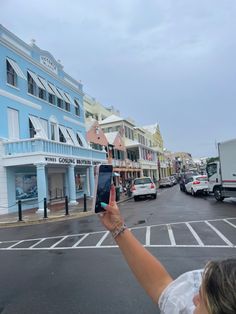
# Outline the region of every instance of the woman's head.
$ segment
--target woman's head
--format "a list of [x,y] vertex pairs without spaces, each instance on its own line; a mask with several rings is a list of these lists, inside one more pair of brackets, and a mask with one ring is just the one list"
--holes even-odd
[[236,314],[236,259],[226,259],[228,260],[216,261],[212,261],[207,264],[204,271],[201,289],[205,305],[209,314]]

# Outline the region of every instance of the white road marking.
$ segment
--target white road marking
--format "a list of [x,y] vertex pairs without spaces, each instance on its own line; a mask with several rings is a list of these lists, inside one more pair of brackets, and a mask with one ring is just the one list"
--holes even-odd
[[173,231],[170,224],[167,224],[167,228],[169,236],[170,241],[172,246],[176,246],[176,243],[175,238],[173,232]]
[[50,249],[55,247],[67,238],[69,236],[64,236],[64,237],[51,246]]
[[84,234],[82,238],[77,241],[72,247],[72,248],[76,248],[85,238],[89,236],[89,233],[85,234]]
[[99,241],[96,245],[96,247],[100,247],[103,242],[108,235],[109,233],[109,231],[107,231]]
[[24,240],[20,240],[22,241],[19,241],[15,243],[6,249],[8,249],[8,250],[13,248],[23,242],[24,242]]
[[227,220],[228,219],[223,219],[223,221],[224,221],[233,227],[236,228],[236,225],[235,225]]
[[230,242],[220,231],[207,221],[204,222],[211,228],[211,229],[215,231],[218,236],[227,244],[232,247],[234,246],[233,243]]
[[31,249],[33,248],[45,240],[46,240],[46,238],[42,238],[42,239],[38,241],[33,245],[28,248]]
[[[166,224],[162,224],[129,228],[129,230],[139,230],[146,229],[145,245],[143,246],[152,248],[159,247],[166,247],[168,248],[172,247],[181,248],[236,248],[236,245],[232,244],[220,231],[213,226],[210,222],[219,221],[223,221],[227,223],[234,228],[236,228],[236,226],[228,220],[235,220],[236,218],[234,217],[232,218],[204,220],[184,222],[179,222]],[[62,250],[87,248],[117,248],[117,245],[102,245],[109,233],[108,231],[98,231],[96,232],[78,234],[64,235],[49,237],[29,239],[20,240],[2,241],[1,240],[0,244],[3,245],[9,244],[10,246],[0,248],[0,250]],[[227,245],[204,245],[204,244],[194,229],[191,225],[193,223],[202,223],[202,222],[206,223]],[[174,232],[171,226],[180,224],[186,224],[189,230],[196,240],[198,244],[194,244],[182,245],[176,244]],[[156,227],[159,226],[166,226],[170,240],[170,245],[154,244],[150,244],[150,242],[152,227]],[[102,237],[96,245],[91,245],[79,246],[85,239],[91,235],[95,235],[101,233]],[[59,244],[68,237],[81,237],[74,245],[66,247],[58,247],[58,243]],[[40,243],[46,240],[50,240],[55,239],[56,243],[50,246],[46,247],[37,247]],[[38,241],[29,247],[16,247],[22,243],[33,242]]]
[[189,223],[186,223],[186,225],[189,229],[192,234],[196,240],[198,242],[199,246],[203,247],[204,245],[204,244],[198,235],[193,228]]
[[146,246],[150,246],[150,240],[151,232],[151,228],[152,227],[148,226],[146,228],[146,239],[145,244]]

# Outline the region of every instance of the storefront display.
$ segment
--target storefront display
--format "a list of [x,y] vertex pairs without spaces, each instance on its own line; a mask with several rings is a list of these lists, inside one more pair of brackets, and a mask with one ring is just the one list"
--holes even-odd
[[16,200],[29,199],[36,198],[38,197],[37,184],[37,179],[36,174],[16,174],[15,177],[15,190]]

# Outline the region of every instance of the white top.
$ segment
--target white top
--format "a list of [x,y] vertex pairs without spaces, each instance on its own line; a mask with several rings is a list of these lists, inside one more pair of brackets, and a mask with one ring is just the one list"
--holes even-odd
[[162,293],[159,299],[159,307],[161,311],[161,314],[193,314],[195,307],[193,303],[193,297],[198,294],[200,285],[201,285],[203,269],[197,270],[187,272],[178,277],[178,278],[169,284]]

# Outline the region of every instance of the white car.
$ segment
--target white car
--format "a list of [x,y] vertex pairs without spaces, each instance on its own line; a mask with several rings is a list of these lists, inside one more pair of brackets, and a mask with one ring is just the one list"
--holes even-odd
[[186,192],[189,193],[190,193],[194,196],[199,193],[208,193],[209,184],[207,176],[203,175],[200,175],[196,176],[192,176],[188,178],[187,179],[185,183]]
[[152,196],[155,200],[157,196],[157,190],[156,186],[153,181],[150,177],[140,177],[142,178],[138,178],[134,179],[133,184],[131,189],[132,191],[132,196],[134,197],[134,201],[137,201],[139,197],[144,196]]
[[160,181],[159,186],[162,187],[172,187],[174,184],[170,177],[164,177],[166,178],[162,178]]

